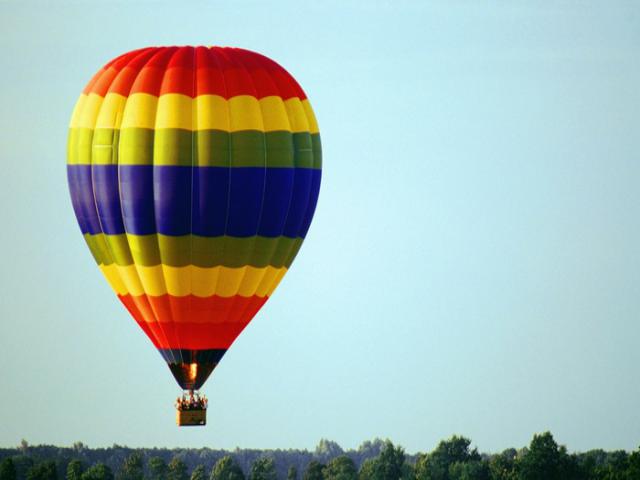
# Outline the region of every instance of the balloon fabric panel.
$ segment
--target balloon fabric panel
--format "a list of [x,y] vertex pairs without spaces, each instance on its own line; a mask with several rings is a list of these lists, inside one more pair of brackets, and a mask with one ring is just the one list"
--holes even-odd
[[67,153],[67,172],[72,204],[82,233],[97,264],[126,308],[163,356],[182,388],[199,388],[233,342],[268,299],[292,263],[308,231],[317,202],[321,177],[321,145],[317,123],[308,99],[296,81],[278,64],[259,54],[242,49],[213,47],[154,47],[129,52],[109,62],[86,84],[71,117]]

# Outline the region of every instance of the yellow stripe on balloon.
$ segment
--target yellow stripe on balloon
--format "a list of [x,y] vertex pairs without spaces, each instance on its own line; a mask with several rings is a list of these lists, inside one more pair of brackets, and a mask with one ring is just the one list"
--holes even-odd
[[291,130],[295,132],[310,132],[310,126],[304,109],[301,101],[297,98],[288,99],[285,103],[287,111],[291,124]]
[[104,276],[109,284],[116,294],[121,295],[125,295],[130,292],[121,278],[116,265],[114,264],[107,265],[101,264],[99,267]]
[[319,128],[315,114],[313,110],[309,101],[306,99],[301,102],[304,111],[306,115],[309,126],[309,132],[313,134],[314,133],[319,133]]
[[[175,128],[187,130],[194,130],[193,119],[193,98],[179,94],[168,94],[158,97],[157,110],[155,120],[155,129],[168,128]],[[131,98],[140,94],[134,94]]]
[[196,102],[196,115],[197,129],[201,130],[208,129],[216,129],[226,131],[231,131],[231,126],[229,116],[229,108],[226,100],[222,97],[215,95],[202,95],[197,97],[193,101],[190,97],[185,97],[187,100]]
[[261,98],[260,104],[262,120],[264,127],[264,131],[291,131],[291,125],[284,102],[281,97],[275,96]]
[[270,297],[273,293],[288,270],[285,268],[281,268],[272,276],[264,276],[258,287],[255,292],[255,295],[261,297],[268,296]]
[[135,264],[125,266],[114,264],[115,267],[126,288],[128,293],[132,295],[141,295],[145,293],[145,289],[143,285],[143,281],[141,276],[137,270]]
[[[131,95],[127,98],[122,121],[120,128],[124,129],[129,127],[138,128],[154,129],[156,122],[156,113],[158,109],[158,97],[149,94],[141,93]],[[110,127],[115,129],[115,124]]]
[[242,95],[231,98],[227,101],[229,111],[230,125],[230,131],[255,130],[264,131],[260,105],[258,99],[252,96],[246,95]]
[[72,128],[94,128],[104,97],[93,93],[88,95],[82,94],[77,102],[73,112],[69,127]]
[[307,99],[292,98],[285,100],[277,96],[270,96],[259,99],[249,95],[239,95],[228,100],[218,95],[203,95],[193,98],[180,94],[166,94],[159,97],[145,93],[136,93],[126,97],[116,93],[108,93],[105,97],[92,93],[80,95],[73,112],[69,128],[95,128],[114,129],[137,128],[153,129],[176,128],[191,131],[216,129],[230,132],[252,130],[268,132],[273,131],[282,131],[318,133],[318,126],[310,104]]
[[72,128],[76,127],[79,123],[80,113],[82,110],[87,97],[88,95],[82,94],[77,100],[74,106],[73,112],[72,113],[70,122],[69,127]]
[[232,268],[221,266],[206,268],[197,267],[192,265],[183,267],[173,267],[165,265],[158,265],[149,267],[132,265],[126,266],[120,266],[113,264],[108,266],[100,265],[101,269],[114,290],[119,294],[162,296],[168,293],[173,296],[181,296],[192,295],[200,297],[206,297],[214,295],[222,297],[231,297],[237,295],[262,297],[271,295],[281,279],[287,271],[286,267],[276,268],[269,266],[262,268],[248,266],[237,268]]
[[108,93],[105,97],[103,102],[99,110],[95,127],[96,129],[100,128],[109,129],[113,128],[118,129],[120,126],[127,101],[127,97],[114,93]]

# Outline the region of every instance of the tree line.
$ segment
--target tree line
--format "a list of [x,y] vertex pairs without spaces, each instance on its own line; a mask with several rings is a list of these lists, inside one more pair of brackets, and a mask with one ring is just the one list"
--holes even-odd
[[306,450],[240,450],[229,451],[207,449],[132,449],[116,445],[110,448],[90,449],[79,441],[71,448],[48,446],[30,446],[25,441],[16,449],[0,449],[0,480],[640,480],[640,447],[634,452],[594,450],[582,453],[569,453],[565,447],[557,444],[550,432],[534,435],[529,446],[517,450],[512,448],[497,454],[482,454],[472,447],[469,438],[457,436],[441,441],[432,452],[407,455],[402,447],[394,445],[391,441],[378,439],[364,443],[356,450],[345,451],[335,442],[322,440],[313,453]]

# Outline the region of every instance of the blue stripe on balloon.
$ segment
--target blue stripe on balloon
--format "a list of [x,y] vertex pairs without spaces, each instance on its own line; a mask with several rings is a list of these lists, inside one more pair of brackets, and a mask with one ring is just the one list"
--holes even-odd
[[[108,168],[117,169],[119,180],[119,193],[121,201],[124,229],[129,233],[143,235],[156,233],[156,220],[154,204],[154,170],[149,166],[134,165],[130,166],[105,165],[97,168]],[[125,233],[123,231],[111,231],[105,230],[104,233],[111,234]],[[158,232],[163,233],[160,228]],[[166,201],[170,199],[160,199]]]
[[76,217],[82,233],[96,234],[102,231],[98,217],[94,201],[92,183],[92,178],[90,166],[82,166],[86,168],[74,168],[68,167],[67,172],[68,182],[72,203]]
[[227,349],[214,349],[198,350],[176,349],[158,349],[163,358],[168,363],[184,363],[215,364],[219,363],[224,355],[227,351]]
[[298,232],[298,236],[305,238],[308,231],[316,209],[319,194],[321,179],[321,170],[314,170],[311,177],[311,183],[309,201],[302,224]]
[[294,178],[292,198],[296,201],[291,202],[283,232],[283,236],[296,237],[301,230],[303,220],[308,206],[311,189],[311,170],[307,169],[296,169]]
[[141,235],[160,233],[173,236],[191,234],[210,237],[224,235],[243,237],[258,235],[268,237],[287,236],[293,238],[305,235],[309,227],[319,192],[321,170],[307,168],[211,167],[129,165],[68,165],[68,174],[73,206],[83,233],[95,233],[120,234],[125,232]]
[[101,226],[104,231],[114,231],[123,232],[124,228],[121,203],[120,202],[118,186],[119,182],[117,169],[113,168],[105,168],[101,165],[94,165],[91,170],[93,182],[93,194]]

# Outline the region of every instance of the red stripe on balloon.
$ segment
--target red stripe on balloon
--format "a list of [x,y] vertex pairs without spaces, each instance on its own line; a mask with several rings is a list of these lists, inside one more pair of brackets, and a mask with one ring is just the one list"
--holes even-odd
[[115,93],[125,96],[136,93],[145,93],[157,96],[170,93],[182,94],[192,97],[209,94],[218,95],[228,99],[240,95],[249,95],[261,98],[268,96],[279,96],[285,99],[296,97],[304,100],[307,96],[294,78],[281,66],[269,58],[248,50],[224,47],[156,47],[129,52],[106,65],[94,77],[84,89],[85,94],[93,93],[103,96],[108,92]]
[[[228,349],[243,330],[248,323],[225,323],[217,324],[213,327],[207,324],[195,323],[189,323],[174,324],[165,342],[161,342],[155,346],[159,349],[174,349],[197,350],[220,349]],[[154,322],[150,327],[154,334],[159,335],[163,335],[166,327]]]
[[170,349],[205,349],[228,348],[235,339],[268,299],[268,297],[244,297],[240,296],[228,297],[213,296],[204,298],[193,296],[176,297],[167,294],[162,296],[141,296],[121,295],[117,296],[157,348]]

